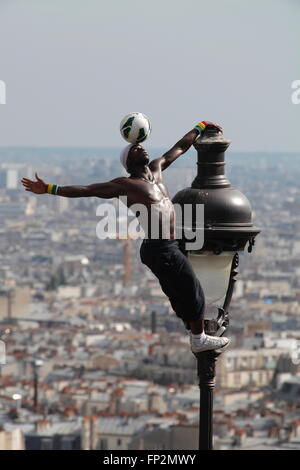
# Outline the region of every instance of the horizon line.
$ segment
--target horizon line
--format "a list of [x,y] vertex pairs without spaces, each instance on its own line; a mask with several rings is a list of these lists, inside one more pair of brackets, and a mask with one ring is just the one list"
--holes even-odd
[[[79,145],[73,146],[75,145],[51,145],[43,146],[45,145],[40,146],[22,145],[0,145],[0,150],[3,149],[75,149],[99,149],[116,150],[120,150],[123,146],[99,146]],[[230,149],[226,151],[234,154],[235,153],[249,153],[253,154],[255,153],[276,154],[280,154],[284,153],[289,154],[300,154],[300,150],[287,150],[277,151],[279,150],[274,151],[270,150],[230,150]],[[151,150],[163,150],[169,147],[158,147],[152,146],[154,147],[147,147]]]

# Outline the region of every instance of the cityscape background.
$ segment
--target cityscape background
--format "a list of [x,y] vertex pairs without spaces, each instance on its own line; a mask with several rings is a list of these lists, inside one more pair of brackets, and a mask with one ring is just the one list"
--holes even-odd
[[[261,229],[252,254],[242,253],[235,292],[230,309],[230,348],[218,358],[214,410],[214,449],[300,449],[300,188],[300,160],[299,105],[292,103],[292,82],[300,79],[299,30],[300,3],[296,0],[193,0],[181,1],[93,0],[0,0],[0,79],[6,86],[6,104],[0,107],[0,449],[125,449],[198,449],[199,391],[195,357],[191,354],[188,337],[153,275],[139,260],[139,241],[101,240],[96,237],[98,199],[39,196],[26,192],[20,182],[23,177],[34,178],[35,171],[48,183],[66,185],[102,182],[124,174],[117,155],[125,143],[118,132],[121,119],[134,110],[149,115],[153,130],[145,145],[152,158],[160,156],[202,119],[220,123],[232,143],[226,154],[226,173],[232,184],[249,197],[253,210],[253,223]],[[190,185],[196,174],[196,151],[188,151],[163,174],[171,195]]]
[[[0,326],[6,348],[6,363],[1,365],[0,388],[0,448],[53,449],[197,449],[199,393],[196,371],[196,360],[190,350],[188,337],[181,321],[172,310],[155,277],[139,260],[139,240],[97,239],[96,232],[98,198],[65,198],[26,192],[20,182],[21,177],[33,177],[35,170],[47,182],[55,182],[60,185],[83,184],[108,180],[123,173],[118,157],[118,149],[43,149],[1,148],[0,153]],[[228,334],[232,339],[231,347],[218,359],[214,414],[214,449],[300,449],[300,331],[299,327],[300,267],[300,188],[300,154],[238,154],[227,151],[226,173],[232,184],[244,192],[253,205],[253,223],[262,229],[252,254],[242,253],[238,279],[231,307]],[[196,152],[192,149],[175,162],[163,175],[172,196],[179,190],[190,185],[196,174]],[[150,156],[156,157],[165,150],[154,149]]]

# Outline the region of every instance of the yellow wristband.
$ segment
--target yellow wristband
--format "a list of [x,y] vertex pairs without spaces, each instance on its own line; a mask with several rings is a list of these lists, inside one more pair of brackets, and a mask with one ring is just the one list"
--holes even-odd
[[56,184],[48,184],[47,188],[47,192],[50,194],[52,194],[56,195],[57,193],[57,188],[58,188]]
[[198,131],[199,129],[200,134],[206,127],[206,126],[203,121],[200,122],[195,125],[195,127]]

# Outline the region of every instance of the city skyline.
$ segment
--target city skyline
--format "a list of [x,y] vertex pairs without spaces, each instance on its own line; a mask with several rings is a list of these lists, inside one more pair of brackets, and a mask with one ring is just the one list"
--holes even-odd
[[[5,363],[0,364],[1,376],[0,448],[35,449],[123,449],[193,449],[197,448],[199,409],[199,391],[194,357],[189,350],[188,337],[153,275],[140,262],[138,256],[139,242],[132,240],[130,249],[122,240],[98,239],[95,232],[98,198],[67,198],[27,193],[15,184],[32,169],[26,160],[33,152],[19,150],[24,160],[16,160],[17,153],[1,149],[0,156],[7,157],[0,167],[0,281],[0,337],[5,340],[6,352]],[[222,450],[247,449],[253,450],[300,449],[300,423],[299,418],[300,306],[299,175],[300,167],[292,156],[270,159],[258,156],[257,161],[246,155],[243,161],[233,157],[228,167],[229,180],[250,199],[253,210],[253,223],[262,229],[251,256],[241,254],[239,273],[230,309],[229,336],[232,340],[230,348],[218,361],[214,421],[214,448]],[[112,179],[119,171],[119,162],[110,158],[100,158],[98,152],[70,152],[82,156],[71,163],[65,159],[66,152],[44,152],[50,157],[41,163],[41,172],[61,185],[77,181],[88,182],[100,169],[105,179]],[[164,173],[165,181],[172,195],[191,183],[195,175],[195,168],[173,166]],[[36,384],[34,369],[39,376],[38,399],[34,398]],[[88,432],[93,423],[94,440],[88,440]],[[177,437],[173,444],[168,440],[175,429]],[[39,365],[38,373],[32,366],[34,359]]]
[[[299,115],[300,111],[299,0],[193,0],[181,1],[95,0],[0,0],[0,450],[95,450],[98,461],[103,451],[144,451],[166,454],[171,450],[197,451],[206,433],[215,450],[300,450],[300,150]],[[179,248],[165,255],[153,248],[146,259],[141,238],[147,214],[141,204],[128,204],[133,193],[142,202],[146,182],[123,179],[127,200],[117,191],[100,193],[92,185],[128,175],[120,160],[120,150],[127,144],[120,135],[119,124],[125,114],[138,110],[150,117],[153,132],[143,144],[152,160],[162,155],[201,119],[221,123],[226,141],[202,144],[199,153],[193,145],[175,162],[163,160],[165,190],[154,177],[153,193],[149,188],[149,207],[158,202],[159,191],[174,203],[185,202],[183,221],[176,210],[175,239],[155,245]],[[204,334],[223,334],[231,340],[227,351],[218,350],[209,367],[192,351],[193,325],[184,322],[184,313],[198,314],[190,288],[196,280],[185,282],[184,265],[174,265],[180,249],[188,258],[203,290]],[[204,223],[204,248],[196,253],[180,243],[180,219],[188,233],[195,228],[201,234]],[[191,203],[195,211],[190,224],[186,208]],[[213,429],[206,418],[204,411],[212,417]],[[37,174],[44,182],[32,184]],[[164,277],[157,276],[160,264]],[[216,366],[215,384],[211,379]]]

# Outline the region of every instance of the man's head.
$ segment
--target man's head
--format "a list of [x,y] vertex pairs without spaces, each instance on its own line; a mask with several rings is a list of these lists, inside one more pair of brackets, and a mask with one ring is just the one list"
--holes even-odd
[[131,173],[138,169],[148,165],[149,161],[149,156],[143,147],[139,144],[130,144],[121,152],[120,159],[123,166],[124,166],[128,173]]

